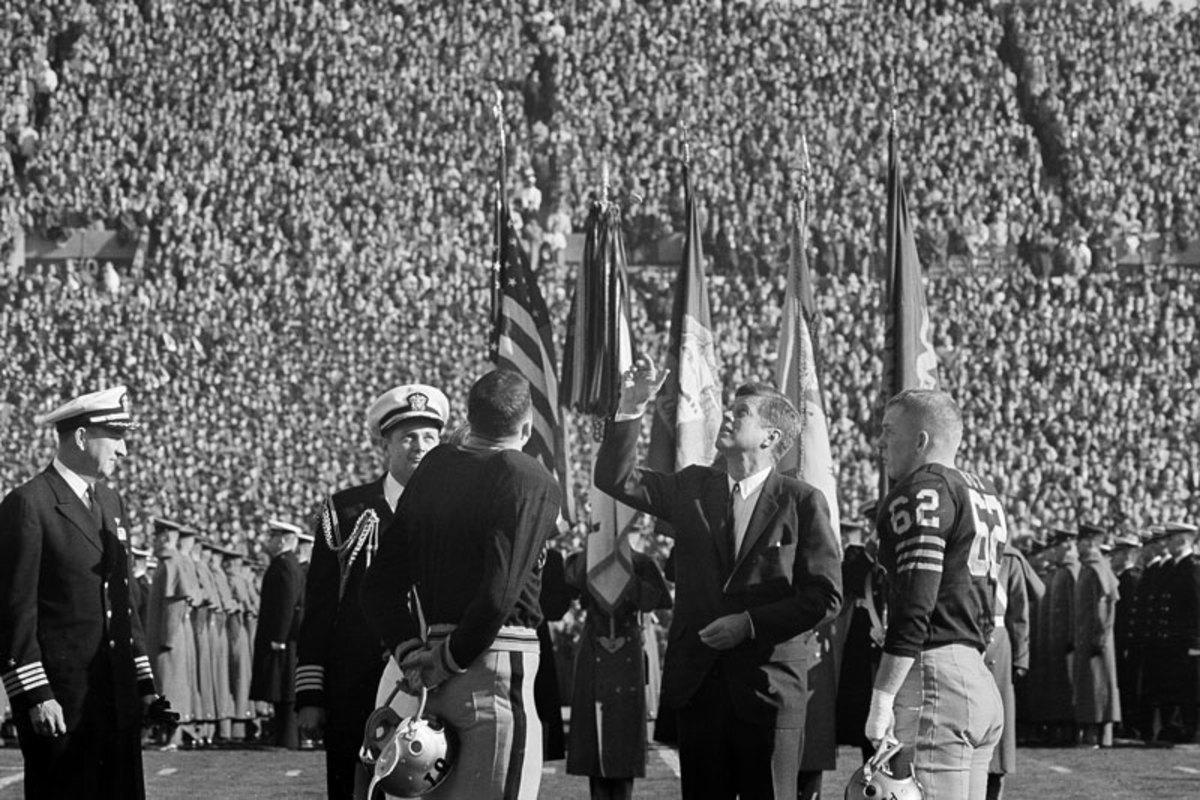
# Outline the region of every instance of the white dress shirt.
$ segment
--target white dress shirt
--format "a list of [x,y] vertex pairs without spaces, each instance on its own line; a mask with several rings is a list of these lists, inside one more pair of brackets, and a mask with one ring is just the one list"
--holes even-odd
[[404,486],[395,479],[390,472],[386,472],[383,489],[386,501],[392,512],[394,512],[404,488]]
[[69,468],[55,456],[52,465],[85,506],[90,509],[91,505],[89,497],[89,490],[92,485],[84,478]]
[[730,492],[733,500],[734,533],[734,554],[735,558],[740,551],[752,514],[760,496],[762,488],[772,468],[768,467],[737,482],[729,475],[728,479]]

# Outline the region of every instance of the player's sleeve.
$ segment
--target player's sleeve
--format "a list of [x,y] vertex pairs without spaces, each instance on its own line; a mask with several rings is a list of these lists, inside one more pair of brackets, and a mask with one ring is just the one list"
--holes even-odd
[[549,536],[556,530],[556,521],[561,504],[561,491],[547,472],[521,468],[502,456],[494,461],[496,481],[492,493],[490,518],[492,522],[487,539],[482,580],[453,632],[445,641],[443,652],[452,671],[461,671],[492,645],[504,622],[511,614]]
[[0,678],[15,713],[25,713],[30,707],[54,697],[43,665],[37,636],[38,618],[38,585],[40,570],[42,537],[36,514],[20,493],[11,493],[0,505]]
[[889,620],[884,647],[884,652],[901,657],[914,657],[920,653],[928,638],[931,616],[936,604],[943,576],[947,543],[956,515],[956,502],[945,481],[932,475],[912,481],[892,497],[881,513],[880,527],[886,531],[886,540],[894,541],[894,568],[889,576]]
[[325,706],[324,684],[326,663],[326,656],[329,652],[341,586],[341,573],[338,557],[328,544],[335,539],[338,520],[332,497],[323,504],[315,525],[313,550],[305,583],[304,614],[301,624],[297,647],[297,664],[295,674],[295,704],[298,709],[308,706]]

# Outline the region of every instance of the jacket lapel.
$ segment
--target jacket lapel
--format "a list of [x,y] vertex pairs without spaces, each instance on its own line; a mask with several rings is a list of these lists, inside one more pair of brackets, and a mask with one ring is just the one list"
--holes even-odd
[[723,576],[728,575],[733,565],[732,536],[726,525],[726,513],[730,497],[727,475],[722,471],[713,470],[707,478],[701,494],[701,499],[703,516],[708,526],[713,545],[717,553]]
[[733,568],[734,574],[740,568],[765,530],[779,506],[778,492],[781,479],[777,470],[773,469],[764,482],[753,512],[750,519]]
[[56,498],[56,511],[78,528],[86,540],[99,551],[103,553],[103,547],[98,530],[90,511],[52,465],[43,473]]

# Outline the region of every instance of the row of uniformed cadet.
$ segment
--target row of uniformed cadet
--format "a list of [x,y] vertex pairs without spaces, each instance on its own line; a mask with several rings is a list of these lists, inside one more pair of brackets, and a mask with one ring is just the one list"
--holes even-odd
[[1033,667],[1023,688],[1021,721],[1032,724],[1031,736],[1043,736],[1051,743],[1070,744],[1080,739],[1103,747],[1112,743],[1115,725],[1127,736],[1166,743],[1191,742],[1197,735],[1197,664],[1200,660],[1200,561],[1194,551],[1196,527],[1183,523],[1169,523],[1138,534],[1122,534],[1104,546],[1105,532],[1092,525],[1081,525],[1078,532],[1061,531],[1032,559],[1048,585],[1046,596],[1036,606],[1033,630]]
[[258,591],[242,552],[199,541],[195,530],[169,520],[157,519],[153,521],[157,565],[150,586],[146,615],[147,638],[156,677],[182,721],[166,745],[171,748],[184,742],[201,745],[215,740],[238,740],[245,736],[245,722],[255,716],[250,697],[251,645],[259,609]]

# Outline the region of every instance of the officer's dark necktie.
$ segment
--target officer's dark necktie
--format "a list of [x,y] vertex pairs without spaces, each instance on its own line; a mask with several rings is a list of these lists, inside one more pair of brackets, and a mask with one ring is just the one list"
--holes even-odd
[[103,527],[102,513],[98,501],[94,485],[90,485],[87,490],[86,494],[90,511],[93,519],[99,527]]

